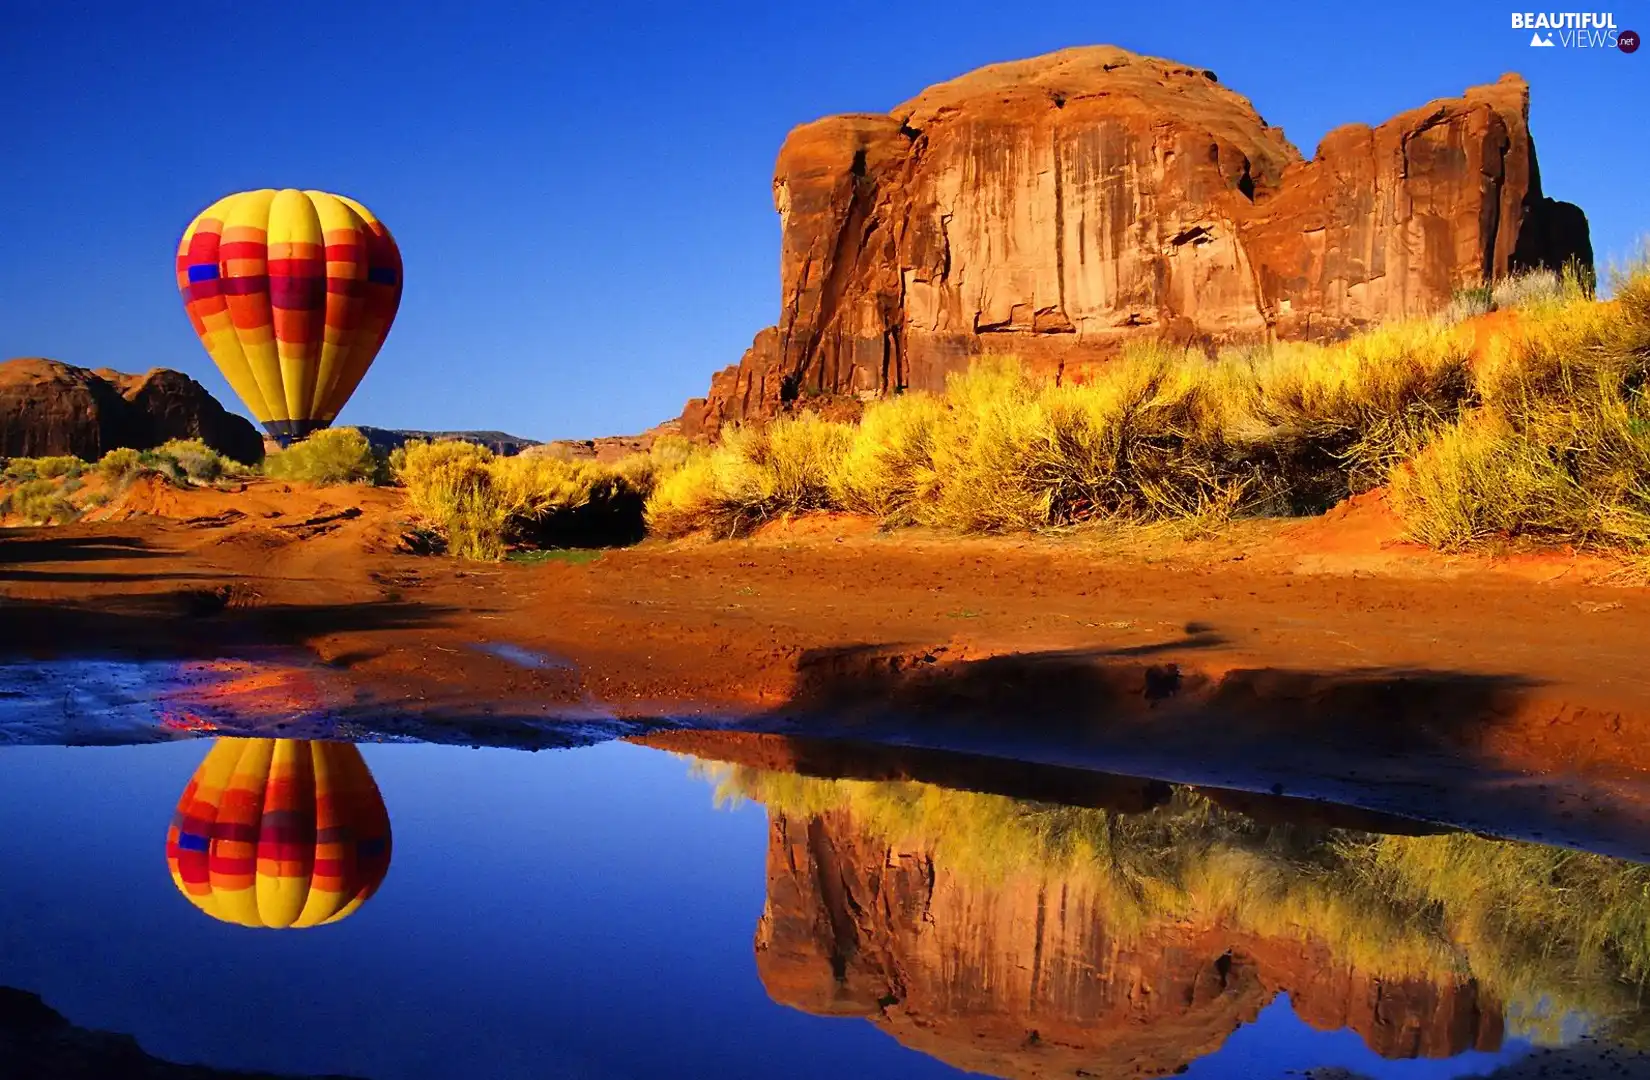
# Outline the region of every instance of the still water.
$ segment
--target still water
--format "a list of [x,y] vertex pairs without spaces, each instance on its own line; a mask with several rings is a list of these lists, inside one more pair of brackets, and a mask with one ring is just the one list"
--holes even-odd
[[[358,747],[394,834],[386,866],[346,869],[326,925],[273,930],[213,917],[168,870],[168,826],[217,739],[120,746],[0,746],[0,985],[35,993],[76,1027],[131,1035],[155,1058],[285,1074],[396,1078],[1093,1076],[1447,1078],[1531,1065],[1535,1046],[1606,1046],[1645,1030],[1632,957],[1645,954],[1650,875],[1632,863],[1429,829],[1394,836],[1284,820],[1189,789],[1144,784],[1071,805],[917,783],[822,779],[705,762],[623,742],[541,752],[391,742]],[[366,813],[341,796],[329,802],[335,843]],[[187,821],[173,834],[173,861],[189,848]]]

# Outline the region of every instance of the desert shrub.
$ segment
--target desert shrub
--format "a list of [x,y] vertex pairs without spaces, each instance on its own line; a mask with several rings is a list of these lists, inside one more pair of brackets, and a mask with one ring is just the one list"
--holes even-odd
[[986,358],[948,379],[944,400],[948,421],[937,427],[931,445],[933,467],[940,480],[931,497],[916,506],[916,517],[923,523],[969,530],[1033,528],[1049,523],[1050,493],[1034,484],[1033,456],[1039,444],[1047,444],[1049,428],[1036,387],[1013,358]]
[[140,467],[139,474],[157,476],[174,484],[184,486],[189,483],[188,475],[182,463],[175,457],[156,449],[140,451],[139,463]]
[[393,459],[396,465],[396,479],[401,482],[408,482],[409,474],[415,474],[436,467],[451,460],[463,458],[490,461],[496,456],[490,449],[479,444],[457,439],[426,440],[413,439],[402,443]]
[[123,447],[108,451],[97,463],[97,469],[101,476],[108,482],[117,484],[129,481],[139,473],[143,466],[141,453],[135,449]]
[[666,538],[678,537],[700,530],[707,530],[721,536],[735,536],[740,523],[738,515],[730,511],[723,490],[722,475],[742,465],[737,455],[725,442],[703,449],[690,457],[664,481],[656,485],[646,503],[645,522],[649,533]]
[[95,509],[106,505],[112,500],[109,492],[101,490],[87,493],[82,499],[82,506],[83,510]]
[[169,459],[176,464],[173,472],[182,474],[182,478],[195,483],[211,484],[224,477],[233,467],[231,463],[199,439],[189,440],[172,440],[155,449],[152,453],[156,458]]
[[851,442],[828,479],[834,501],[847,510],[874,515],[893,526],[916,522],[920,507],[931,502],[937,490],[938,479],[932,452],[936,433],[947,417],[942,401],[929,394],[909,393],[869,405],[855,429]]
[[1537,313],[1593,299],[1594,285],[1591,271],[1572,262],[1557,271],[1547,268],[1532,269],[1500,279],[1491,286],[1492,306],[1498,310],[1516,310]]
[[1496,352],[1479,373],[1483,407],[1457,423],[1392,475],[1394,501],[1413,537],[1438,547],[1457,548],[1495,538],[1522,538],[1637,551],[1650,550],[1650,405],[1644,394],[1650,378],[1650,272],[1641,269],[1619,281],[1615,300],[1602,304],[1574,294],[1527,317],[1509,346]]
[[85,471],[87,464],[76,456],[61,456],[45,457],[34,459],[34,471],[39,478],[52,479],[68,477],[78,477]]
[[51,479],[39,478],[22,482],[11,493],[4,503],[3,512],[13,515],[30,525],[59,524],[75,520],[79,512],[62,493],[60,483]]
[[0,481],[8,483],[22,483],[38,479],[57,479],[80,476],[87,467],[86,463],[77,457],[64,455],[30,458],[14,458],[7,460],[0,472]]
[[446,539],[448,553],[460,558],[495,561],[504,554],[503,532],[510,510],[496,489],[487,463],[472,457],[454,457],[443,462],[420,478],[418,502],[429,508],[426,518]]
[[1449,303],[1438,315],[1438,321],[1446,325],[1457,323],[1499,310],[1538,312],[1593,297],[1595,281],[1591,269],[1572,262],[1557,271],[1547,268],[1533,268],[1501,278],[1491,283],[1459,288],[1453,292]]
[[942,402],[945,411],[928,442],[933,479],[921,468],[907,483],[927,496],[914,502],[914,518],[927,524],[972,531],[1032,529],[1096,518],[1147,520],[1206,513],[1215,507],[1230,507],[1244,487],[1241,464],[1227,461],[1219,434],[1220,388],[1203,358],[1190,361],[1177,350],[1144,345],[1130,349],[1085,384],[1053,386],[1032,381],[1012,359],[987,359],[949,380]]
[[646,504],[646,526],[652,532],[668,538],[702,530],[726,537],[741,535],[764,521],[796,513],[833,507],[832,479],[853,438],[851,427],[806,413],[793,417],[783,417],[763,427],[727,427],[718,445],[696,452],[673,471],[658,480]]
[[1380,485],[1393,465],[1414,453],[1473,401],[1470,334],[1428,319],[1389,324],[1332,346],[1283,342],[1257,355],[1224,361],[1222,404],[1216,412],[1224,435],[1252,461],[1282,513],[1317,513],[1347,496]]
[[648,455],[638,454],[611,465],[539,454],[500,458],[484,447],[456,441],[407,443],[399,462],[398,479],[407,489],[409,510],[444,539],[448,552],[462,558],[492,560],[500,558],[511,544],[550,547],[609,546],[636,542],[643,537],[643,504],[658,466]]
[[317,431],[286,449],[267,455],[263,466],[265,474],[273,478],[320,485],[382,482],[386,474],[386,466],[374,452],[366,437],[354,428],[332,428]]
[[1049,524],[1062,524],[1098,517],[1137,521],[1224,517],[1236,508],[1253,482],[1252,469],[1242,455],[1231,452],[1225,429],[1237,384],[1222,368],[1168,349],[1146,347],[1129,350],[1097,380],[1085,385],[1044,389],[1040,397],[1049,428],[1047,442],[1039,448],[1038,482],[1049,491]]
[[495,460],[493,467],[511,511],[505,538],[512,544],[539,548],[608,547],[636,543],[645,536],[644,505],[662,467],[649,453],[634,453],[614,463],[548,461],[516,458]]
[[1477,285],[1453,290],[1450,301],[1439,314],[1439,321],[1446,325],[1451,325],[1487,314],[1495,309],[1494,290],[1490,285]]
[[1456,550],[1493,537],[1516,533],[1520,522],[1540,518],[1554,526],[1577,519],[1579,493],[1553,460],[1522,443],[1500,417],[1486,412],[1469,417],[1445,431],[1413,460],[1394,471],[1391,481],[1392,500],[1414,538],[1437,549]]
[[949,378],[943,394],[907,393],[869,406],[855,426],[804,413],[760,427],[728,427],[717,445],[693,450],[667,475],[654,474],[646,514],[648,529],[666,538],[697,531],[734,537],[775,516],[818,509],[843,509],[874,515],[889,525],[920,524],[970,531],[1031,530],[1091,520],[1217,522],[1233,514],[1307,514],[1390,481],[1413,535],[1437,546],[1462,547],[1494,536],[1521,535],[1607,546],[1650,547],[1650,405],[1650,270],[1624,274],[1610,302],[1595,301],[1587,274],[1535,271],[1472,293],[1470,304],[1518,311],[1485,351],[1473,328],[1442,319],[1412,319],[1381,326],[1335,344],[1277,343],[1227,349],[1217,354],[1135,343],[1079,384],[1030,378],[1013,359],[984,358]]

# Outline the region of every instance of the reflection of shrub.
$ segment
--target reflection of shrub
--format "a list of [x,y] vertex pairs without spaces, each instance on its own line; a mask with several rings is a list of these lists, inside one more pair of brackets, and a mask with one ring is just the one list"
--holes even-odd
[[366,437],[354,428],[333,428],[318,431],[288,448],[268,455],[263,466],[266,475],[278,479],[319,485],[381,482],[384,477],[384,465],[374,453]]
[[1636,993],[1650,973],[1650,867],[1571,850],[1456,833],[1425,836],[1386,836],[1300,825],[1266,825],[1218,806],[1189,789],[1179,789],[1167,804],[1141,814],[1033,802],[906,781],[825,780],[740,767],[708,768],[720,800],[750,798],[796,820],[836,811],[834,821],[863,835],[930,852],[935,865],[984,889],[1027,876],[1090,900],[1107,930],[1125,940],[1154,925],[1219,925],[1325,947],[1336,962],[1373,977],[1437,979],[1453,986],[1466,976],[1505,1005],[1515,1034],[1541,1039],[1555,1034],[1561,1020],[1583,1014],[1601,1022],[1616,1036],[1641,1039],[1645,1023]]

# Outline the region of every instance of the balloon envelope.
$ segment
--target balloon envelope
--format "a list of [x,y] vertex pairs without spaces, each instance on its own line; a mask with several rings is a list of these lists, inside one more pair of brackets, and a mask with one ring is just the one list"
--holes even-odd
[[350,915],[376,891],[389,869],[391,841],[387,809],[359,751],[353,744],[302,740],[218,739],[187,785],[167,834],[166,857],[175,885],[197,908],[220,920],[251,927],[300,928],[338,921]]
[[227,196],[200,213],[183,233],[176,259],[177,282],[194,329],[229,384],[267,431],[284,443],[331,424],[381,348],[399,305],[403,286],[400,252],[386,227],[353,199],[318,191],[261,189]]

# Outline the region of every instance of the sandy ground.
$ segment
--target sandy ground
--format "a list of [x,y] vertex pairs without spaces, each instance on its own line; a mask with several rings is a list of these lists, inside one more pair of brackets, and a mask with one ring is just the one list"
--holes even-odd
[[0,662],[89,653],[209,660],[285,645],[312,661],[302,689],[341,708],[422,715],[480,732],[519,721],[597,716],[703,726],[736,722],[762,731],[855,736],[1330,799],[1473,824],[1490,803],[1499,808],[1486,827],[1642,854],[1650,831],[1650,597],[1607,561],[1559,555],[1497,559],[1441,557],[1406,545],[1377,497],[1306,523],[1246,525],[1217,539],[1190,541],[1169,535],[967,539],[916,532],[883,534],[856,518],[823,517],[776,525],[749,541],[644,544],[583,560],[481,566],[402,552],[398,492],[360,488],[298,489],[257,481],[237,493],[139,487],[93,522],[52,529],[0,529]]

